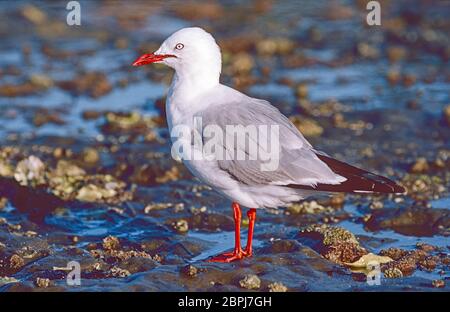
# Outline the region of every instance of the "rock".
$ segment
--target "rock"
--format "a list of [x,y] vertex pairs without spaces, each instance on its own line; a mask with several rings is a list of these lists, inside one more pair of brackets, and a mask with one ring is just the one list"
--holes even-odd
[[148,204],[144,209],[144,213],[148,214],[154,211],[164,210],[170,208],[174,206],[173,203],[150,203],[152,204]]
[[123,37],[120,37],[116,39],[114,43],[115,47],[119,49],[125,49],[127,48],[129,44],[127,38]]
[[183,19],[192,20],[201,20],[205,19],[216,20],[220,20],[223,16],[225,12],[224,7],[220,3],[213,1],[209,2],[199,3],[191,1],[186,1],[188,2],[184,2],[182,6],[174,6],[173,10],[175,14],[179,17]]
[[275,283],[270,283],[268,286],[269,292],[287,292],[288,288],[280,282],[273,282]]
[[156,177],[155,180],[158,183],[165,183],[173,181],[176,181],[180,179],[182,175],[178,167],[176,166],[174,166],[169,169],[170,170],[165,171],[163,175],[161,176]]
[[432,286],[436,288],[441,288],[445,287],[445,282],[446,281],[442,280],[436,279],[438,280],[433,280],[432,282]]
[[17,283],[20,281],[13,277],[9,277],[5,276],[4,277],[0,277],[0,287],[1,287],[7,284],[13,283]]
[[291,240],[284,239],[280,240],[277,240],[273,241],[270,245],[264,248],[262,253],[268,253],[266,254],[273,253],[271,254],[288,253],[294,253],[298,252],[302,249],[302,245],[297,241],[295,240]]
[[389,278],[402,278],[403,276],[403,274],[401,270],[397,268],[393,267],[395,268],[389,268],[384,271],[384,277]]
[[341,227],[324,225],[312,225],[307,227],[300,232],[301,236],[314,237],[318,237],[323,245],[333,245],[333,244],[349,242],[350,243],[359,244],[356,238],[352,233],[345,229]]
[[56,167],[51,174],[54,178],[55,176],[60,177],[64,176],[71,177],[76,177],[85,176],[86,172],[81,168],[74,164],[68,161],[64,160],[59,160],[57,163]]
[[[320,62],[315,58],[306,56],[300,52],[296,52],[298,53],[293,53],[282,57],[282,63],[283,67],[290,69],[304,67],[318,64]],[[289,83],[289,86],[292,86],[294,84]],[[286,79],[285,82],[287,82]]]
[[29,4],[30,5],[25,5],[20,11],[21,15],[25,18],[32,23],[36,25],[41,25],[47,22],[48,18],[45,12],[33,5]]
[[98,162],[100,158],[97,150],[93,148],[86,148],[83,150],[82,157],[83,161],[90,164],[93,164]]
[[373,210],[371,216],[365,220],[365,225],[370,231],[391,230],[401,234],[413,236],[429,236],[441,233],[445,233],[445,229],[450,226],[450,212],[445,209],[429,209],[417,207],[409,207],[405,209],[401,208],[393,209],[381,209]]
[[315,201],[311,201],[303,201],[298,203],[294,203],[287,206],[287,211],[294,214],[314,214],[323,212],[333,210],[332,208],[327,208],[319,204]]
[[438,196],[440,197],[443,190],[447,189],[446,183],[442,177],[438,175],[412,174],[406,174],[403,178],[401,184],[407,189],[408,195],[412,198],[417,202],[429,201],[429,200]]
[[105,250],[119,250],[120,248],[120,242],[118,238],[113,236],[109,236],[103,239],[103,243],[102,245]]
[[[0,210],[4,209],[6,206],[8,202],[8,199],[5,197],[1,197],[0,195]],[[1,221],[0,224],[2,224]]]
[[104,174],[88,175],[83,169],[68,161],[60,159],[55,169],[50,171],[47,175],[48,179],[48,187],[53,194],[64,200],[78,200],[88,202],[104,202],[112,204],[116,204],[132,198],[132,191],[125,190],[127,185],[123,182],[116,179],[112,175]]
[[398,260],[408,254],[408,251],[398,248],[390,247],[392,248],[385,249],[380,251],[380,255],[385,256],[387,256],[395,260]]
[[90,85],[88,94],[93,98],[97,98],[107,94],[112,91],[112,87],[107,78],[106,75],[102,74],[97,74],[95,78],[93,81],[92,85]]
[[45,166],[41,160],[37,157],[32,155],[27,158],[23,160],[18,163],[15,170],[14,175],[15,180],[24,186],[33,185],[39,185],[45,183]]
[[73,153],[70,149],[63,148],[59,147],[56,147],[53,152],[53,156],[56,158],[61,158],[65,157],[69,158],[72,157]]
[[407,52],[405,48],[400,46],[392,46],[387,48],[387,55],[390,62],[395,63],[393,62],[397,62],[405,58]]
[[341,193],[339,194],[333,195],[329,200],[329,204],[334,207],[340,208],[343,207],[345,200],[345,194]]
[[308,88],[307,84],[303,83],[299,83],[295,88],[295,93],[297,97],[297,98],[302,99],[306,99],[308,96]]
[[181,269],[181,273],[186,276],[189,277],[195,277],[197,275],[198,271],[198,270],[195,266],[191,265],[186,265],[188,266],[185,266]]
[[45,288],[49,287],[51,282],[50,283],[50,279],[46,278],[43,278],[37,277],[35,281],[35,285],[40,288]]
[[255,64],[253,57],[249,54],[244,52],[240,52],[242,53],[239,53],[233,57],[231,66],[233,73],[238,74],[247,74],[254,68]]
[[20,256],[16,254],[15,254],[11,256],[9,262],[9,266],[14,269],[18,269],[24,266],[25,262],[23,258]]
[[5,177],[13,177],[14,173],[14,168],[5,161],[1,159],[0,160],[0,176]]
[[324,255],[324,257],[333,262],[337,263],[341,263],[353,261],[365,255],[367,252],[365,249],[358,245],[353,243],[340,243],[338,244],[332,245],[328,247],[328,251]]
[[324,225],[312,225],[305,228],[300,231],[299,236],[301,242],[317,251],[318,252],[327,259],[333,262],[341,264],[354,262],[368,253],[364,248],[360,246],[355,236],[350,232],[340,227],[323,224]]
[[94,110],[86,110],[82,112],[82,118],[85,120],[95,120],[103,116],[103,114],[105,113]]
[[254,85],[259,80],[254,76],[251,75],[251,74],[248,74],[244,75],[239,75],[234,77],[232,81],[233,84],[236,89],[243,90],[247,89],[250,86]]
[[396,85],[400,80],[401,79],[401,75],[399,71],[395,69],[390,69],[387,74],[387,78],[388,82],[392,85]]
[[187,233],[189,229],[189,225],[187,221],[188,220],[181,219],[172,223],[173,228],[179,233],[182,234]]
[[230,58],[232,54],[236,54],[240,52],[251,52],[259,38],[253,35],[245,33],[238,33],[240,34],[225,37],[219,39],[219,46],[221,46],[224,63]]
[[276,54],[283,55],[291,53],[295,49],[295,45],[293,41],[287,38],[272,38],[264,39],[257,41],[256,46],[257,53],[261,55],[266,55],[270,56]]
[[407,251],[402,251],[394,248],[386,251],[382,250],[380,254],[384,255],[390,252],[393,256],[394,261],[383,264],[381,268],[382,272],[388,271],[388,274],[394,274],[396,277],[398,274],[394,272],[394,268],[400,270],[403,276],[408,276],[412,274],[420,263],[427,265],[424,261],[428,259],[428,255],[425,251],[421,250]]
[[411,74],[407,74],[403,75],[403,85],[407,87],[411,86],[411,85],[415,84],[417,79],[415,75]]
[[253,274],[247,274],[249,275],[245,275],[244,278],[239,281],[239,283],[240,287],[251,290],[254,289],[259,289],[261,285],[261,282],[257,275]]
[[430,256],[425,257],[427,258],[421,259],[417,262],[419,269],[429,271],[431,272],[432,271],[437,267],[439,259],[438,257]]
[[330,2],[329,1],[328,6],[325,10],[325,18],[332,20],[345,20],[349,19],[355,15],[355,10],[352,6],[347,6],[338,2]]
[[370,209],[382,209],[384,206],[382,201],[372,201],[370,205],[369,204]]
[[34,74],[30,76],[30,82],[36,86],[42,89],[47,89],[51,88],[54,84],[52,78],[46,75],[40,74]]
[[123,278],[128,276],[131,274],[128,270],[124,269],[119,268],[121,267],[114,266],[107,272],[107,276],[110,277],[114,277]]
[[26,83],[18,84],[19,85],[8,84],[0,85],[0,96],[7,97],[11,97],[26,96],[35,94],[40,93],[38,92],[42,90],[39,87],[29,82],[24,82]]
[[360,42],[362,43],[358,43],[357,48],[358,54],[364,58],[371,59],[375,59],[379,57],[380,53],[378,49],[374,46],[364,42]]
[[76,199],[81,201],[92,202],[96,202],[102,199],[102,193],[98,187],[96,185],[92,184],[88,184],[88,185],[82,187],[78,192]]
[[219,229],[228,231],[234,229],[232,219],[227,215],[220,214],[216,213],[209,213],[202,212],[193,214],[189,220],[189,223],[191,227],[199,230],[216,231]]
[[438,249],[438,247],[425,243],[421,242],[417,242],[415,247],[426,252],[430,252],[434,251]]
[[324,130],[322,126],[320,126],[318,122],[313,119],[301,117],[299,116],[292,116],[289,118],[293,124],[297,127],[302,134],[308,137],[313,137],[322,135],[322,134]]
[[65,121],[55,112],[50,111],[45,109],[40,109],[34,114],[33,119],[33,123],[36,127],[40,127],[44,125],[49,123],[57,125],[61,125],[65,124]]
[[120,261],[120,265],[119,263],[120,268],[129,272],[132,274],[139,272],[143,272],[151,270],[157,266],[157,262],[152,258],[141,257],[137,256],[139,257],[133,257]]
[[105,74],[98,72],[90,72],[79,75],[72,80],[60,81],[56,83],[59,87],[76,95],[86,94],[94,98],[97,98],[107,94],[113,89]]
[[133,137],[138,135],[143,136],[147,138],[151,138],[151,133],[154,132],[154,128],[159,125],[159,117],[147,116],[142,115],[138,112],[134,111],[125,113],[119,112],[109,112],[105,114],[105,123],[101,127],[102,133],[109,135],[113,135],[118,136],[125,135]]

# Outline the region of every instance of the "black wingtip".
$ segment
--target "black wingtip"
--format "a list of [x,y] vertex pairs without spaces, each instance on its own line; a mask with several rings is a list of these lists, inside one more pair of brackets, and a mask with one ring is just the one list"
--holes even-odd
[[319,153],[317,153],[318,158],[328,165],[332,171],[346,178],[347,180],[339,184],[322,184],[320,183],[314,186],[296,185],[292,184],[287,186],[294,188],[315,190],[317,191],[336,192],[363,193],[405,194],[407,190],[402,186],[391,180],[383,176],[374,174]]

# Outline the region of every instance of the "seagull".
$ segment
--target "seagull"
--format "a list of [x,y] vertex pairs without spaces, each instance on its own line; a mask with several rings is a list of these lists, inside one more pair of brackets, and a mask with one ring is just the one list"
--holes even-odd
[[[205,132],[206,126],[213,126],[226,132],[228,125],[254,126],[259,125],[276,126],[278,133],[278,162],[275,169],[269,170],[263,168],[261,159],[241,159],[236,157],[210,158],[186,157],[182,159],[189,171],[201,181],[210,186],[231,201],[235,226],[235,245],[233,251],[222,253],[207,260],[213,262],[230,262],[253,256],[252,244],[257,208],[278,208],[304,199],[315,194],[340,192],[359,193],[386,193],[403,194],[405,189],[388,178],[377,175],[335,159],[313,148],[291,121],[267,101],[250,97],[219,82],[222,64],[220,48],[211,34],[198,27],[190,27],[181,29],[170,35],[154,53],[144,54],[133,62],[132,66],[140,66],[152,63],[162,63],[174,69],[175,73],[166,98],[166,116],[169,130],[174,144],[173,131],[181,126],[192,132],[199,128],[194,119],[201,116],[200,141],[209,141]],[[249,221],[247,242],[245,248],[241,247],[240,226],[242,217],[241,206],[249,208],[247,215]],[[231,148],[222,142],[222,150],[230,156],[240,152],[245,155],[250,152],[247,144],[234,144]],[[191,147],[196,152],[200,152],[191,139],[184,139],[183,148]],[[247,139],[252,140],[248,133],[243,133]]]

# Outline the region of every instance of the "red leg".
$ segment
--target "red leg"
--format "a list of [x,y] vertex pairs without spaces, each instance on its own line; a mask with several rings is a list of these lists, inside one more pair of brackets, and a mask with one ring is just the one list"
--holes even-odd
[[256,210],[255,208],[251,208],[247,213],[247,214],[249,220],[249,224],[248,235],[247,244],[245,250],[245,254],[247,257],[251,257],[252,255],[252,244],[254,228],[256,217]]
[[240,236],[240,225],[242,216],[241,211],[239,204],[233,202],[232,206],[234,215],[235,227],[235,246],[233,252],[226,252],[211,258],[206,261],[211,262],[230,262],[234,261],[239,260],[245,257],[250,257],[252,254],[252,242],[254,225],[256,217],[256,209],[250,209],[247,214],[249,218],[249,228],[247,244],[245,252],[241,247]]

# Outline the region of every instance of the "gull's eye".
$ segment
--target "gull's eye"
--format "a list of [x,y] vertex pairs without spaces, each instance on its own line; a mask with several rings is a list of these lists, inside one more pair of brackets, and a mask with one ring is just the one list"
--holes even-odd
[[176,43],[175,49],[180,50],[184,48],[184,45],[182,43],[178,43],[177,45]]

